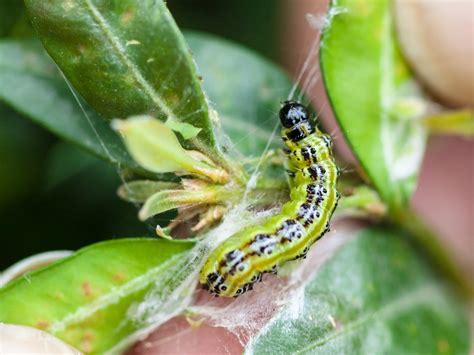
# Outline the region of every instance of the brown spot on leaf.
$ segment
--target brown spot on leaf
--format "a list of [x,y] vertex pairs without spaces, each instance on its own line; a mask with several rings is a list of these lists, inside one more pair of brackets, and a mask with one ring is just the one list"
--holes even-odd
[[172,93],[166,96],[166,101],[168,101],[171,105],[175,105],[179,104],[180,100],[180,96],[175,93]]
[[35,327],[42,330],[46,330],[49,326],[51,324],[47,321],[45,320],[42,320],[38,321],[35,325]]
[[126,279],[125,275],[124,274],[120,272],[117,272],[112,275],[113,282],[121,283],[125,281]]
[[90,283],[88,281],[84,281],[81,286],[82,292],[86,297],[91,297],[93,292],[92,293],[92,288]]
[[80,341],[80,346],[81,350],[85,353],[90,353],[92,350],[92,345],[93,347],[92,341],[93,343],[94,338],[93,334],[89,332],[85,332]]
[[132,11],[130,10],[128,10],[124,12],[121,17],[121,20],[123,24],[128,24],[134,17],[134,15]]

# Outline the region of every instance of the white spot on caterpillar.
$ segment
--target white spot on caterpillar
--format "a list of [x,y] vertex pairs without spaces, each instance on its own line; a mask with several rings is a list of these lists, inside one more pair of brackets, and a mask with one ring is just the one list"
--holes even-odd
[[241,262],[244,256],[243,252],[239,250],[235,250],[232,254],[232,257],[228,257],[228,262],[227,266],[231,269],[235,267]]
[[272,252],[276,242],[275,241],[272,237],[273,236],[267,235],[269,236],[257,236],[255,240],[251,243],[250,248],[253,252],[255,252],[259,254],[264,253],[271,250]]

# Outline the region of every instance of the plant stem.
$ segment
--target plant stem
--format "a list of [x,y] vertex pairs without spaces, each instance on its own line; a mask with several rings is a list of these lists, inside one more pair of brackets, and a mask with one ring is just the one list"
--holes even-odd
[[411,210],[405,210],[392,214],[391,221],[400,226],[409,233],[413,241],[421,250],[425,252],[427,257],[432,263],[444,276],[450,280],[462,295],[469,299],[474,298],[474,286],[472,282],[460,269],[439,238],[427,225],[422,222],[417,214]]
[[447,134],[458,135],[472,138],[474,135],[474,112],[468,109],[463,110],[444,112],[428,116],[422,119],[423,124],[427,127],[432,134]]

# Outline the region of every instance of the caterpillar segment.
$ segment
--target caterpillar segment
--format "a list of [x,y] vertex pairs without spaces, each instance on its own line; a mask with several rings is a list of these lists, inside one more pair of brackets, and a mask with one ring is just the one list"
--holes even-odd
[[230,237],[216,248],[209,256],[200,273],[200,283],[214,295],[226,297],[236,297],[252,289],[255,283],[261,281],[264,273],[276,273],[278,266],[288,261],[306,257],[311,245],[321,238],[329,229],[329,222],[338,202],[339,196],[336,190],[336,184],[339,172],[332,155],[332,141],[329,135],[322,133],[311,119],[306,107],[296,101],[286,101],[280,109],[281,135],[285,146],[284,150],[287,156],[287,169],[290,188],[290,200],[283,205],[280,213],[269,218],[264,223],[245,228]]

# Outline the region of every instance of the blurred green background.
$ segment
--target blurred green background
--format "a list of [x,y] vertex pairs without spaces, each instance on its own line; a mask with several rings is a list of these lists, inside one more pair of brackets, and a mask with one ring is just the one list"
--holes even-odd
[[[154,235],[153,228],[137,221],[137,208],[119,199],[115,193],[120,183],[119,175],[114,167],[63,141],[0,102],[0,231],[3,244],[0,250],[0,270],[27,256],[48,250],[75,249],[101,240],[129,236]],[[216,0],[174,0],[167,3],[180,28],[210,32],[240,43],[279,63],[278,43],[280,34],[277,30],[282,14],[280,0],[246,0],[227,2]],[[0,0],[0,37],[31,37],[35,34],[30,27],[21,0]]]

